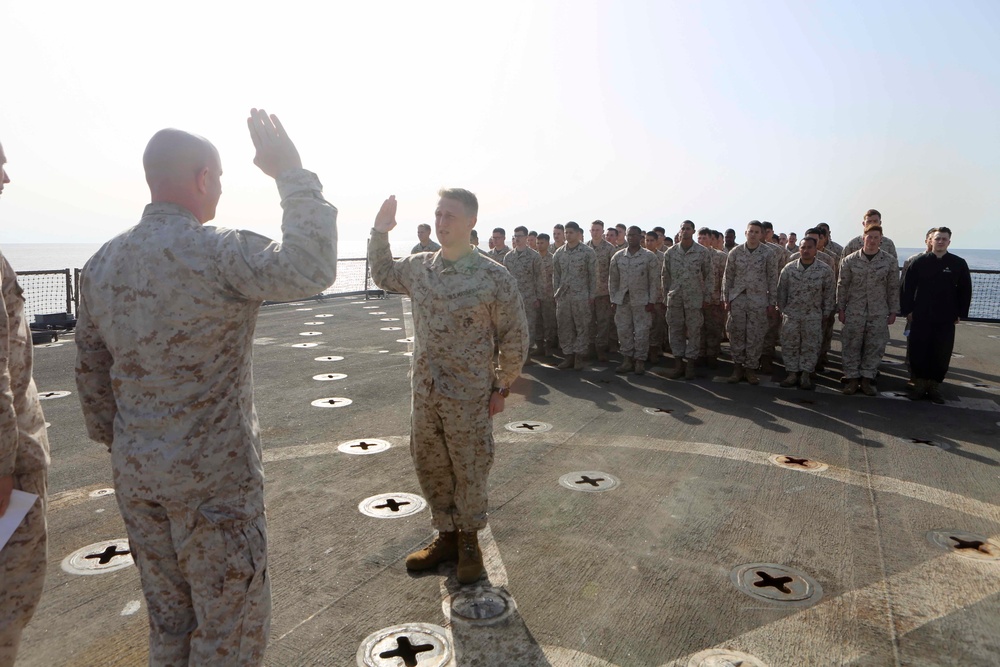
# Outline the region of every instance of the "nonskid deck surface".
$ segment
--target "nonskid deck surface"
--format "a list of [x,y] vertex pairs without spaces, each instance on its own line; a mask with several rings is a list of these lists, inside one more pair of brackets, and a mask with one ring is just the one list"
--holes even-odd
[[[614,363],[593,365],[580,372],[555,370],[549,363],[528,366],[495,424],[496,459],[490,478],[491,526],[482,535],[489,576],[476,587],[459,587],[451,565],[418,577],[406,573],[402,558],[433,535],[408,453],[410,316],[408,299],[370,300],[343,298],[263,309],[254,346],[256,399],[265,445],[273,618],[267,665],[351,665],[360,664],[399,666],[648,666],[701,664],[709,649],[725,649],[732,664],[799,665],[992,665],[1000,654],[1000,563],[1000,504],[1000,326],[961,324],[944,407],[892,396],[904,387],[902,328],[895,325],[875,398],[839,395],[838,372],[822,377],[818,391],[725,384],[728,362],[690,382],[663,379],[666,366],[655,366],[643,377],[614,375]],[[147,621],[137,571],[131,566],[92,576],[69,574],[60,565],[74,551],[126,536],[110,487],[109,459],[103,447],[87,440],[73,381],[74,342],[36,349],[36,380],[42,393],[73,392],[44,402],[51,443],[48,577],[40,608],[24,634],[19,665],[140,665],[146,661]],[[127,563],[126,542],[87,548],[88,562]]]

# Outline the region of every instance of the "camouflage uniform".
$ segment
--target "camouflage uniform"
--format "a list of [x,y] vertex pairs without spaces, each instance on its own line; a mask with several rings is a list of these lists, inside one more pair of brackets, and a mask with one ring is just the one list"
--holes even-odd
[[[820,361],[825,363],[829,350],[831,349],[834,326],[836,319],[836,309],[835,311],[824,318],[823,336],[823,340],[821,348]],[[822,250],[816,256],[829,264],[833,270],[835,286],[839,278],[840,264],[839,259],[839,255],[829,249],[829,244]]]
[[615,320],[622,356],[646,361],[649,348],[649,334],[653,315],[645,309],[648,304],[655,304],[660,297],[660,263],[655,253],[640,247],[637,253],[631,254],[627,248],[614,253],[609,268],[609,286],[611,302],[615,304]]
[[487,483],[494,456],[493,428],[487,405],[494,387],[509,387],[520,374],[529,347],[528,328],[517,284],[507,270],[471,252],[453,263],[445,260],[440,252],[392,260],[387,233],[372,230],[367,253],[373,279],[381,288],[411,296],[415,332],[411,378],[412,392],[410,450],[420,486],[431,508],[433,527],[441,532],[476,531],[487,526]]
[[[863,235],[853,238],[842,250],[841,258],[847,259],[846,257],[862,248],[864,240]],[[881,250],[892,256],[893,259],[898,261],[897,251],[893,241],[887,237],[883,236],[881,240],[880,250]]]
[[745,244],[738,245],[729,254],[724,275],[723,290],[723,301],[729,304],[730,308],[727,330],[734,363],[743,365],[751,369],[757,369],[767,325],[767,307],[776,305],[776,277],[773,272],[774,264],[769,251],[762,242],[754,251],[749,250]]
[[785,266],[780,273],[777,291],[777,304],[782,314],[781,345],[785,368],[789,373],[814,372],[821,351],[824,319],[833,312],[835,304],[835,284],[832,269],[824,263],[814,260],[809,266],[803,265],[798,258]]
[[837,308],[846,312],[841,334],[843,374],[846,379],[866,378],[874,379],[889,339],[888,315],[899,312],[900,306],[899,274],[896,258],[881,249],[870,261],[860,250],[845,257],[841,264],[837,290]]
[[838,265],[843,257],[845,256],[844,251],[844,247],[833,241],[828,235],[828,240],[823,252],[829,252],[834,258]]
[[667,322],[671,349],[676,359],[696,360],[700,352],[704,319],[703,304],[710,301],[713,286],[712,265],[712,251],[696,243],[686,250],[678,243],[671,247],[666,253],[661,275],[661,286],[667,305]]
[[590,330],[590,309],[589,300],[593,298],[597,291],[597,280],[596,257],[593,249],[580,242],[574,249],[565,244],[553,254],[553,286],[556,302],[559,340],[564,354],[587,355],[591,339]]
[[10,265],[0,253],[0,279],[2,283],[0,310],[0,477],[13,476],[13,488],[40,496],[8,542],[0,551],[0,665],[6,667],[14,664],[22,631],[32,617],[42,593],[47,559],[46,527],[47,471],[50,461],[45,421],[32,375],[32,340],[28,322],[24,314],[23,292]]
[[540,298],[545,289],[544,284],[544,275],[541,258],[538,252],[527,247],[523,250],[512,250],[504,257],[503,264],[514,278],[521,296],[527,322],[529,334],[529,344],[536,339],[536,322],[540,308]]
[[[664,296],[660,288],[657,292],[657,294],[650,333],[650,346],[651,354],[654,358],[654,363],[661,353],[669,350],[669,344],[667,339],[666,316],[666,305],[664,302]],[[662,270],[665,259],[666,251],[658,249],[655,253],[659,264],[658,271],[658,275],[662,275]]]
[[611,339],[615,337],[617,332],[613,331],[611,326],[612,320],[611,301],[609,293],[609,268],[612,256],[619,250],[614,245],[602,238],[596,246],[592,239],[585,244],[595,251],[595,262],[597,278],[597,288],[591,310],[591,324],[595,348],[600,354],[608,351]]
[[539,297],[540,303],[538,314],[538,321],[535,328],[536,336],[536,342],[539,348],[546,351],[555,348],[557,343],[556,314],[556,304],[553,294],[553,284],[552,280],[553,266],[553,256],[550,251],[544,255],[540,255],[542,274],[542,290]]
[[284,211],[281,244],[255,233],[203,225],[183,207],[163,201],[147,205],[140,223],[106,243],[83,267],[77,333],[77,385],[89,436],[111,450],[114,488],[140,575],[149,612],[151,665],[249,665],[262,663],[269,631],[271,602],[267,563],[260,429],[253,403],[252,344],[258,310],[264,299],[300,299],[320,292],[334,281],[336,270],[336,209],[322,198],[320,182],[313,173],[300,169],[284,171],[276,181]]
[[503,264],[503,260],[506,255],[511,250],[508,246],[504,246],[500,248],[495,248],[490,250],[486,252],[486,256],[491,259],[498,263]]
[[[773,314],[768,316],[768,328],[762,346],[762,356],[773,357],[775,354],[775,348],[779,340],[780,334],[780,329],[782,321],[781,314],[776,311]],[[764,244],[772,253],[774,264],[774,275],[779,276],[784,266],[788,263],[790,254],[781,246],[775,243]],[[772,286],[773,290],[777,288],[776,281]]]
[[434,252],[440,249],[441,246],[432,240],[429,240],[426,246],[419,243],[414,246],[411,250],[410,254],[415,254],[421,252]]
[[712,287],[711,306],[704,309],[704,315],[705,319],[700,352],[703,358],[714,359],[718,357],[721,351],[721,342],[723,338],[726,314],[722,301],[722,284],[728,253],[724,251],[710,249],[712,253]]

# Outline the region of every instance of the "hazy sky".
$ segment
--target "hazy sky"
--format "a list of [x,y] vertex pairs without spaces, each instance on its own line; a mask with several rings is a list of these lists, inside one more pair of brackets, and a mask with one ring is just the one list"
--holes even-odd
[[779,231],[798,231],[825,220],[842,243],[860,232],[864,209],[880,208],[887,234],[901,247],[919,246],[926,228],[945,223],[955,231],[955,248],[998,248],[1000,190],[1000,1],[979,2],[812,2],[575,0],[571,2],[209,2],[32,2],[0,0],[0,132],[12,181],[0,200],[0,242],[102,241],[136,222],[148,198],[141,168],[141,152],[154,131],[171,125],[209,137],[222,153],[224,192],[215,223],[280,236],[280,208],[274,184],[254,167],[244,118],[252,105],[278,114],[300,149],[306,167],[320,174],[327,198],[340,209],[341,256],[358,256],[383,197],[398,195],[400,227],[392,236],[395,251],[409,251],[419,222],[432,222],[438,187],[466,187],[479,195],[482,245],[494,226],[550,231],[555,222],[595,220],[676,230],[682,219],[723,230],[754,218],[772,220]]

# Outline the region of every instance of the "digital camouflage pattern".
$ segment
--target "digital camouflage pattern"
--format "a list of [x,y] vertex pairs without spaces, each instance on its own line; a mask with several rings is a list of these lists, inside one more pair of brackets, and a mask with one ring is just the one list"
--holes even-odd
[[696,243],[686,250],[679,242],[666,251],[661,274],[661,288],[665,298],[667,310],[666,319],[671,350],[677,359],[696,360],[700,353],[704,319],[703,304],[711,300],[713,284],[712,269],[712,252],[707,248]]
[[[224,614],[249,607],[269,615],[270,594],[266,571],[266,544],[260,430],[253,402],[252,345],[258,311],[263,299],[289,300],[318,294],[335,280],[337,252],[336,209],[324,200],[317,175],[297,168],[282,173],[276,181],[283,211],[281,243],[252,232],[201,225],[192,213],[177,205],[163,202],[148,204],[139,223],[108,242],[87,262],[82,273],[77,333],[77,385],[89,437],[110,447],[114,486],[137,561],[165,571],[175,566],[178,555],[162,546],[188,532],[200,536],[190,546],[199,556],[185,567],[183,590],[176,589],[177,582],[163,577],[143,577],[143,588],[150,610],[182,602],[186,609],[170,612],[183,618],[197,610],[187,590],[214,591],[218,599],[205,609]],[[188,644],[192,656],[213,656],[203,664],[228,665],[260,664],[267,641],[267,624],[251,623],[219,645],[214,638],[232,619],[201,616],[187,638],[178,639],[151,614],[150,656],[173,656],[155,664],[187,664]],[[264,546],[234,553],[253,562],[252,570],[227,571],[224,589],[218,578],[220,564],[235,556],[224,536],[260,529]]]
[[844,377],[851,379],[862,377],[874,379],[889,339],[888,316],[899,312],[900,306],[899,274],[896,258],[882,249],[870,260],[859,250],[845,257],[841,264],[837,290],[837,309],[845,311],[845,319],[841,332]]
[[536,336],[535,326],[540,306],[541,295],[545,292],[544,280],[545,276],[542,266],[542,261],[538,252],[526,246],[523,250],[515,249],[507,253],[503,260],[503,265],[514,278],[521,296],[526,315],[529,333],[529,343],[535,340]]
[[586,355],[591,341],[591,310],[589,301],[597,295],[597,279],[596,256],[594,250],[580,242],[574,249],[565,244],[557,249],[553,256],[553,285],[556,302],[559,341],[564,354],[575,354]]
[[814,372],[822,347],[824,321],[833,313],[835,305],[835,286],[832,269],[824,263],[815,260],[807,266],[797,259],[782,268],[778,284],[777,305],[782,314],[781,340],[783,361],[788,373]]
[[425,245],[418,243],[411,249],[410,254],[414,254],[422,252],[434,252],[440,249],[442,247],[440,245],[432,240],[429,240],[427,244]]
[[609,286],[611,302],[616,304],[615,321],[622,356],[646,361],[650,345],[649,337],[653,315],[645,307],[660,300],[660,261],[655,253],[640,247],[634,255],[626,249],[616,252],[611,261],[609,269]]
[[[863,247],[864,241],[863,234],[854,238],[842,249],[841,254],[842,259],[846,259],[850,255],[858,251]],[[883,236],[881,240],[880,250],[881,250],[892,256],[893,259],[898,261],[897,251],[893,241],[887,237]]]
[[712,290],[711,305],[704,308],[704,322],[700,352],[700,356],[712,359],[718,357],[721,352],[721,343],[724,336],[726,313],[722,301],[722,286],[726,263],[728,258],[728,252],[712,249]]
[[776,304],[776,291],[777,277],[774,271],[775,266],[770,252],[763,243],[751,252],[744,243],[733,248],[728,255],[723,284],[723,300],[731,305],[727,327],[733,361],[752,369],[757,369],[767,328],[767,308]]
[[0,477],[13,476],[13,488],[40,496],[0,553],[0,666],[13,665],[18,650],[21,634],[36,609],[43,590],[47,557],[46,513],[47,499],[46,491],[47,471],[50,460],[45,420],[32,374],[33,356],[31,332],[24,311],[23,291],[17,281],[17,276],[4,256],[0,254],[0,409]]
[[552,253],[547,251],[545,255],[540,254],[542,273],[542,292],[540,298],[540,305],[535,329],[536,341],[541,349],[546,350],[554,348],[557,341],[556,303],[553,295],[552,274]]
[[489,417],[489,399],[494,387],[509,387],[519,375],[529,347],[528,325],[516,281],[506,269],[476,253],[468,253],[453,263],[445,260],[440,252],[392,260],[387,233],[372,230],[367,250],[373,280],[381,288],[410,295],[415,333],[412,367],[411,453],[421,488],[431,508],[433,525],[441,531],[482,529],[486,524],[488,474],[493,458],[492,421]]
[[615,337],[611,326],[613,318],[609,293],[609,269],[612,256],[618,251],[616,246],[602,238],[598,244],[591,240],[585,244],[595,251],[596,285],[596,292],[593,298],[594,302],[591,311],[591,330],[593,334],[595,348],[600,352],[606,352],[609,347],[610,339]]

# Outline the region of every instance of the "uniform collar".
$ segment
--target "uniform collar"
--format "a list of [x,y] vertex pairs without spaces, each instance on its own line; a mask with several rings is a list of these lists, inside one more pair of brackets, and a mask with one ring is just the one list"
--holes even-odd
[[182,206],[168,202],[152,202],[146,206],[143,213],[143,217],[155,216],[159,215],[184,217],[188,218],[197,225],[201,224],[192,212]]
[[479,253],[474,251],[466,254],[450,266],[446,265],[440,250],[434,253],[431,260],[431,265],[434,270],[444,274],[459,273],[465,275],[472,275],[479,267]]

